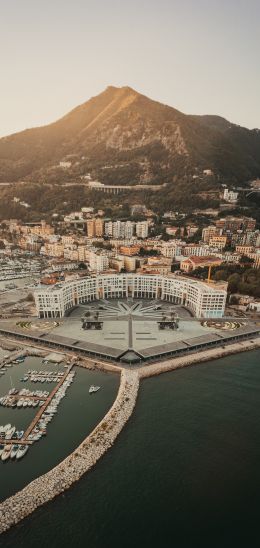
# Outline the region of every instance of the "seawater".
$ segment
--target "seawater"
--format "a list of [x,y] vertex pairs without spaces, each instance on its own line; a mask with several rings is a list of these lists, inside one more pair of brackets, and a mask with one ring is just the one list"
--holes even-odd
[[[69,547],[74,546],[96,548],[152,547],[175,548],[250,548],[259,545],[260,473],[260,352],[255,351],[232,356],[159,376],[142,381],[136,408],[132,417],[109,452],[99,462],[95,468],[64,494],[40,509],[0,538],[0,545],[6,547]],[[55,452],[46,436],[46,451]]]
[[[67,390],[65,396],[59,404],[57,413],[47,427],[47,435],[32,445],[24,458],[19,461],[9,460],[3,463],[0,459],[0,501],[4,499],[23,487],[32,480],[49,470],[72,452],[94,428],[111,406],[116,396],[119,386],[120,376],[116,374],[111,374],[74,367],[76,373],[73,382]],[[55,383],[45,383],[21,382],[20,380],[28,370],[65,371],[64,367],[51,364],[43,366],[41,358],[29,357],[23,363],[8,369],[4,376],[0,377],[0,396],[7,394],[11,386],[19,389],[26,388],[33,390],[46,390],[50,392],[55,387]],[[20,430],[26,430],[39,408],[8,408],[0,407],[0,425],[10,423]],[[99,385],[101,389],[97,393],[90,395],[88,391],[91,384]]]

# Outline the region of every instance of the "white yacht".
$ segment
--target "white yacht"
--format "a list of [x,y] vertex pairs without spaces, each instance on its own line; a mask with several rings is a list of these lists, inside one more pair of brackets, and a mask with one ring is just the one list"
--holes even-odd
[[11,450],[10,457],[12,459],[14,459],[16,457],[19,447],[19,446],[20,445],[17,444],[13,445],[13,446]]
[[100,386],[97,386],[91,385],[89,389],[89,393],[91,393],[89,394],[97,392],[100,388]]
[[8,440],[10,440],[12,437],[14,433],[16,428],[14,427],[10,428],[6,433],[5,439],[6,438]]
[[27,452],[29,448],[29,445],[19,445],[19,447],[16,455],[16,459],[18,460],[22,458]]
[[2,461],[6,461],[9,457],[11,452],[12,446],[13,445],[5,445],[4,450],[2,453],[1,458]]

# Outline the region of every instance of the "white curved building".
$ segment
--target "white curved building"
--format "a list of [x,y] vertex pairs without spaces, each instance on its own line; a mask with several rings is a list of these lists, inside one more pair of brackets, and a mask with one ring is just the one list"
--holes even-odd
[[223,316],[225,307],[227,293],[225,289],[196,280],[171,274],[167,276],[157,275],[146,275],[131,273],[124,274],[110,274],[81,278],[47,287],[36,289],[34,293],[37,313],[40,318],[59,318],[64,316],[74,307],[93,300],[115,298],[139,298],[160,299],[185,306],[197,317],[218,318]]

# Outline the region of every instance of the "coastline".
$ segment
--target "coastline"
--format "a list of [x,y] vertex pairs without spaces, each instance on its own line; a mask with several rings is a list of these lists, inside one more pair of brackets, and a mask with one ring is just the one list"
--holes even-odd
[[[80,479],[82,475],[92,468],[103,455],[114,443],[117,437],[131,416],[135,406],[139,387],[139,383],[142,378],[147,378],[178,369],[225,357],[237,353],[260,349],[260,336],[258,338],[228,345],[224,348],[214,348],[194,354],[168,360],[133,369],[128,369],[103,362],[96,362],[95,367],[99,369],[121,373],[120,385],[116,399],[107,413],[96,427],[70,455],[47,473],[38,477],[14,495],[4,500],[0,505],[0,534],[6,531],[33,512],[37,508],[51,500],[66,490],[74,483]],[[93,362],[86,360],[81,360],[78,365],[85,368],[93,368]]]
[[252,340],[248,340],[230,344],[223,348],[214,348],[177,358],[175,358],[158,363],[151,364],[140,368],[139,371],[139,375],[140,379],[155,376],[163,373],[190,366],[213,360],[225,357],[226,356],[243,352],[260,349],[260,336]]
[[112,446],[123,427],[130,417],[135,406],[139,385],[139,377],[137,372],[127,370],[123,370],[121,374],[121,380],[119,390],[116,398],[111,408],[95,428],[75,450],[69,456],[48,472],[34,480],[21,490],[14,495],[8,498],[0,504],[0,534],[8,530],[11,526],[16,524],[23,519],[28,516],[37,508],[51,500],[67,489],[74,483],[80,479],[82,475],[92,468],[105,452]]

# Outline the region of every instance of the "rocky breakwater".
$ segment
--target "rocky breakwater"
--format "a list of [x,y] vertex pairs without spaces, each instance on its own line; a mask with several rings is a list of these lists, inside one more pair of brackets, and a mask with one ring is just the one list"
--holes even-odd
[[37,508],[49,501],[67,489],[75,482],[79,480],[81,476],[91,469],[107,450],[112,446],[123,427],[130,417],[135,406],[139,385],[139,374],[135,371],[123,370],[121,374],[121,380],[117,397],[109,411],[102,420],[87,438],[80,444],[76,450],[58,465],[47,473],[34,480],[23,489],[7,499],[0,504],[0,533],[2,533],[21,520],[30,514]]
[[139,375],[140,379],[158,375],[170,371],[194,365],[213,360],[225,357],[230,355],[253,350],[260,350],[260,336],[252,340],[240,341],[222,347],[213,348],[179,357],[174,358],[163,361],[142,367],[139,370]]

